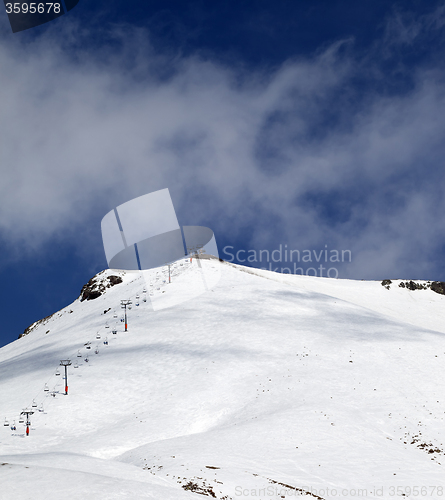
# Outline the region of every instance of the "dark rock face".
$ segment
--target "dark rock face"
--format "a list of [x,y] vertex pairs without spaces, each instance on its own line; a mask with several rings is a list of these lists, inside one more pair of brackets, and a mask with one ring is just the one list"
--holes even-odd
[[[105,271],[102,272],[90,279],[88,283],[83,286],[80,295],[81,301],[88,300],[93,300],[99,297],[104,293],[106,289],[123,282],[121,276],[111,275],[106,277],[102,276]],[[19,335],[19,339],[31,333],[36,327],[49,322],[56,313],[52,314],[34,323],[25,329],[23,333]],[[64,313],[72,313],[72,310],[65,310]],[[105,314],[108,311],[104,311]],[[59,311],[59,317],[61,314]],[[49,333],[49,330],[45,333]]]
[[[412,291],[417,290],[425,290],[430,289],[435,292],[439,294],[445,295],[445,282],[441,282],[437,281],[431,282],[429,281],[423,284],[421,283],[415,283],[413,280],[409,281],[401,282],[398,286],[402,288],[405,288]],[[383,282],[390,282],[390,280],[384,280],[381,285],[385,286]],[[386,287],[389,289],[389,283]]]
[[410,280],[412,281],[401,282],[399,285],[399,287],[406,288],[413,291],[416,290],[420,290],[427,289],[427,287],[428,286],[413,282],[415,281]]
[[121,277],[112,275],[113,276],[109,276],[108,279],[110,282],[110,283],[107,287],[113,286],[123,282]]
[[430,287],[434,292],[445,295],[445,282],[442,282],[436,281],[431,283]]
[[[23,333],[18,336],[18,340],[19,339],[27,335],[38,326],[46,323],[53,317],[55,313],[52,314],[32,324],[25,329]],[[49,331],[45,332],[48,333]]]
[[98,275],[89,280],[89,282],[82,287],[80,294],[81,298],[81,302],[85,300],[93,300],[101,296],[106,289],[116,285],[122,282],[122,278],[118,276],[112,275],[106,278],[105,280],[101,280]]
[[390,288],[390,284],[391,286],[392,281],[388,279],[386,279],[381,282],[382,286],[383,286],[387,289],[389,290]]
[[102,292],[94,288],[96,284],[90,280],[82,289],[81,292],[81,301],[88,300],[92,300],[97,298],[101,296]]

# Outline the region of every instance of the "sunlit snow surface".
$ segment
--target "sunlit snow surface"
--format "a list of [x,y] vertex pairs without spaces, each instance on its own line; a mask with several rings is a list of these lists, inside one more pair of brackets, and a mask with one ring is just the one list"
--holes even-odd
[[[0,431],[0,496],[1,500],[80,498],[119,499],[242,498],[403,498],[418,489],[418,498],[443,498],[445,454],[444,402],[445,386],[445,297],[428,290],[408,291],[393,283],[388,291],[380,283],[278,275],[211,260],[195,260],[190,265],[181,260],[174,269],[170,285],[164,268],[141,272],[104,271],[100,278],[119,274],[124,280],[93,301],[75,302],[35,328],[30,334],[0,349],[0,410],[10,424],[16,419],[17,431],[2,425]],[[18,420],[20,411],[34,402],[45,410],[34,414],[29,438]],[[68,357],[80,367],[68,367],[69,396],[63,395],[64,377],[54,375],[60,360]],[[132,300],[127,334],[122,330],[120,299]],[[209,290],[194,299],[194,288],[204,286]]]

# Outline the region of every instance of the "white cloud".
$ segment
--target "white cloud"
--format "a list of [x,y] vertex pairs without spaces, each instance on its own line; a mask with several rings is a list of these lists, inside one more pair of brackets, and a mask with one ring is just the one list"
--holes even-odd
[[[353,248],[354,262],[343,268],[342,275],[362,278],[399,276],[430,277],[438,268],[435,260],[444,243],[443,138],[445,107],[442,67],[415,69],[411,91],[392,95],[378,88],[385,78],[375,80],[376,86],[369,85],[365,97],[359,95],[354,80],[374,74],[369,59],[358,60],[348,42],[338,44],[305,60],[288,61],[275,71],[232,69],[199,56],[184,58],[155,54],[143,32],[120,27],[113,50],[99,49],[85,53],[71,44],[82,34],[72,27],[65,33],[50,30],[42,39],[24,44],[4,34],[0,54],[1,141],[0,154],[0,232],[5,240],[36,250],[56,236],[75,242],[77,228],[95,223],[114,206],[151,191],[169,186],[181,223],[204,223],[228,239],[246,236],[245,244],[257,248],[275,248],[281,243],[294,248]],[[404,24],[405,39],[411,31]]]

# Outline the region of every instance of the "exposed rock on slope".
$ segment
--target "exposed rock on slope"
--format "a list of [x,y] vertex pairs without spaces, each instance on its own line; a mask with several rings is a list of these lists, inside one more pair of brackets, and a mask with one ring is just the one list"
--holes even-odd
[[[439,294],[445,295],[445,282],[436,281],[432,282],[430,281],[419,283],[411,280],[409,281],[402,281],[397,285],[401,288],[405,288],[412,291],[417,290],[425,290],[430,289],[435,292]],[[391,285],[393,282],[388,279],[381,281],[382,286],[389,290]]]
[[52,314],[35,322],[26,328],[23,333],[18,336],[18,340],[19,339],[27,335],[38,326],[46,323],[53,317],[55,313]]
[[[83,286],[80,293],[80,301],[97,299],[106,291],[106,289],[116,285],[122,283],[122,277],[115,275],[106,275],[106,271],[102,271],[89,280],[88,283]],[[33,323],[25,329],[23,333],[19,335],[19,339],[27,335],[37,327],[48,322],[57,313],[54,313],[38,321]],[[45,333],[49,333],[49,331]]]
[[88,283],[83,286],[80,293],[81,301],[88,300],[93,300],[101,296],[105,291],[106,289],[123,282],[121,276],[112,275],[105,277],[101,276],[102,273],[99,274],[90,279]]

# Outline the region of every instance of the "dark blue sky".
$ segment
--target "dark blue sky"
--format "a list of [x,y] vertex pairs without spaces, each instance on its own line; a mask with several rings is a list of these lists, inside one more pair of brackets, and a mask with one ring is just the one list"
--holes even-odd
[[445,71],[443,60],[445,15],[444,1],[337,1],[107,1],[81,0],[76,8],[52,23],[12,35],[5,12],[0,16],[2,105],[0,221],[2,318],[0,346],[12,341],[31,323],[67,305],[77,297],[83,284],[107,265],[101,243],[100,222],[105,213],[128,199],[169,186],[181,224],[203,224],[213,229],[223,258],[222,248],[272,250],[282,245],[299,249],[352,249],[353,263],[338,264],[339,276],[358,279],[403,278],[445,280],[443,223],[444,89]]
[[327,0],[323,1],[308,0],[304,1],[280,0],[272,2],[265,0],[242,1],[238,0],[209,2],[205,0],[188,2],[178,1],[94,1],[83,0],[75,13],[84,23],[103,24],[110,22],[120,22],[149,29],[152,43],[157,51],[169,50],[186,55],[197,52],[232,63],[252,66],[280,64],[287,59],[306,55],[338,40],[353,37],[357,48],[367,50],[382,34],[388,17],[395,12],[405,12],[415,17],[432,11],[440,2],[423,2],[416,0],[397,2],[363,0],[359,2]]

